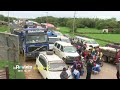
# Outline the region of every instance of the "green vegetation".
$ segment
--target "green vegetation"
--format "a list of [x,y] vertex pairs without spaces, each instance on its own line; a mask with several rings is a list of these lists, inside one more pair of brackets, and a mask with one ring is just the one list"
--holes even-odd
[[120,43],[120,34],[82,34],[90,37],[92,37],[100,39],[107,40],[112,41],[110,42]]
[[4,32],[8,30],[8,26],[0,26],[0,32]]
[[102,31],[103,30],[99,30],[95,28],[79,28],[78,27],[77,32],[81,32],[84,33],[82,32],[94,33],[101,33]]
[[[4,60],[0,60],[0,69],[5,67],[7,64],[9,67],[9,71],[10,77],[8,78],[13,79],[15,79],[15,74],[13,69],[14,63],[15,62],[10,62],[9,60],[9,62]],[[17,72],[16,70],[16,78],[19,79],[25,79],[25,76],[23,72]]]
[[[120,40],[120,34],[81,34],[84,35],[95,38],[106,40],[108,40],[112,42],[116,42],[117,43],[118,42],[119,44]],[[100,33],[101,30],[96,29],[92,28],[78,28],[77,32],[91,32]],[[69,29],[68,27],[58,27],[60,28],[60,32],[64,34],[67,34],[68,33],[72,36],[74,35],[71,33],[69,33]],[[101,40],[96,40],[101,46],[105,46],[108,42],[100,41]]]
[[97,43],[101,46],[106,46],[104,45],[108,44],[108,42],[100,41],[101,40],[96,40]]

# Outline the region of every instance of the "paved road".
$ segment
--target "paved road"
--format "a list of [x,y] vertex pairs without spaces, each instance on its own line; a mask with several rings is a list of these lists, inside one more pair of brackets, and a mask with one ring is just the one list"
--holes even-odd
[[[113,65],[109,63],[104,63],[104,65],[101,69],[101,72],[99,74],[95,75],[92,74],[91,79],[116,79],[116,70],[115,65]],[[43,78],[40,73],[36,70],[30,70],[32,71],[28,72],[25,73],[26,79],[43,79]],[[31,66],[35,67],[35,60],[30,60],[26,62],[23,60],[23,56],[21,54],[20,56],[20,60],[23,65],[33,65]],[[84,75],[79,78],[84,79],[86,78],[86,69]]]

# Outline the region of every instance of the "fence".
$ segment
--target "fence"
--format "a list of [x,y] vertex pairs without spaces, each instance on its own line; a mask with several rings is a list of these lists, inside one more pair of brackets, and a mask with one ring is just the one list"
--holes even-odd
[[9,69],[7,65],[4,69],[0,69],[0,79],[9,79]]

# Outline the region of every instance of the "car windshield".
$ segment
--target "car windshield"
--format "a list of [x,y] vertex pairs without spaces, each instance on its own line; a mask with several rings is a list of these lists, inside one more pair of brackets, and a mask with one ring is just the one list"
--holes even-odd
[[61,62],[50,62],[49,67],[50,65],[49,70],[56,70],[54,71],[58,70],[56,71],[62,71],[65,66],[67,69],[67,65],[65,63]]
[[98,43],[94,40],[85,41],[89,44],[96,44]]
[[76,48],[72,46],[65,46],[63,51],[69,53],[75,53],[76,52]]
[[70,40],[68,39],[61,39],[61,41],[65,42],[70,43]]
[[56,41],[60,41],[59,40],[58,38],[49,38],[49,43],[53,43],[52,44],[56,42]]
[[26,43],[38,43],[47,42],[48,38],[47,40],[47,35],[43,35],[45,34],[37,36],[31,35],[26,36]]

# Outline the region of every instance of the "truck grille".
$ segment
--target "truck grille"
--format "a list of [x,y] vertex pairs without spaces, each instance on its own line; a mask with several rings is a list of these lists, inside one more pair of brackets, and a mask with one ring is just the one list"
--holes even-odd
[[37,49],[37,48],[41,48],[36,51],[46,51],[47,50],[47,46],[42,47],[41,45],[42,48],[38,47],[30,47],[28,48],[28,52],[31,52]]

